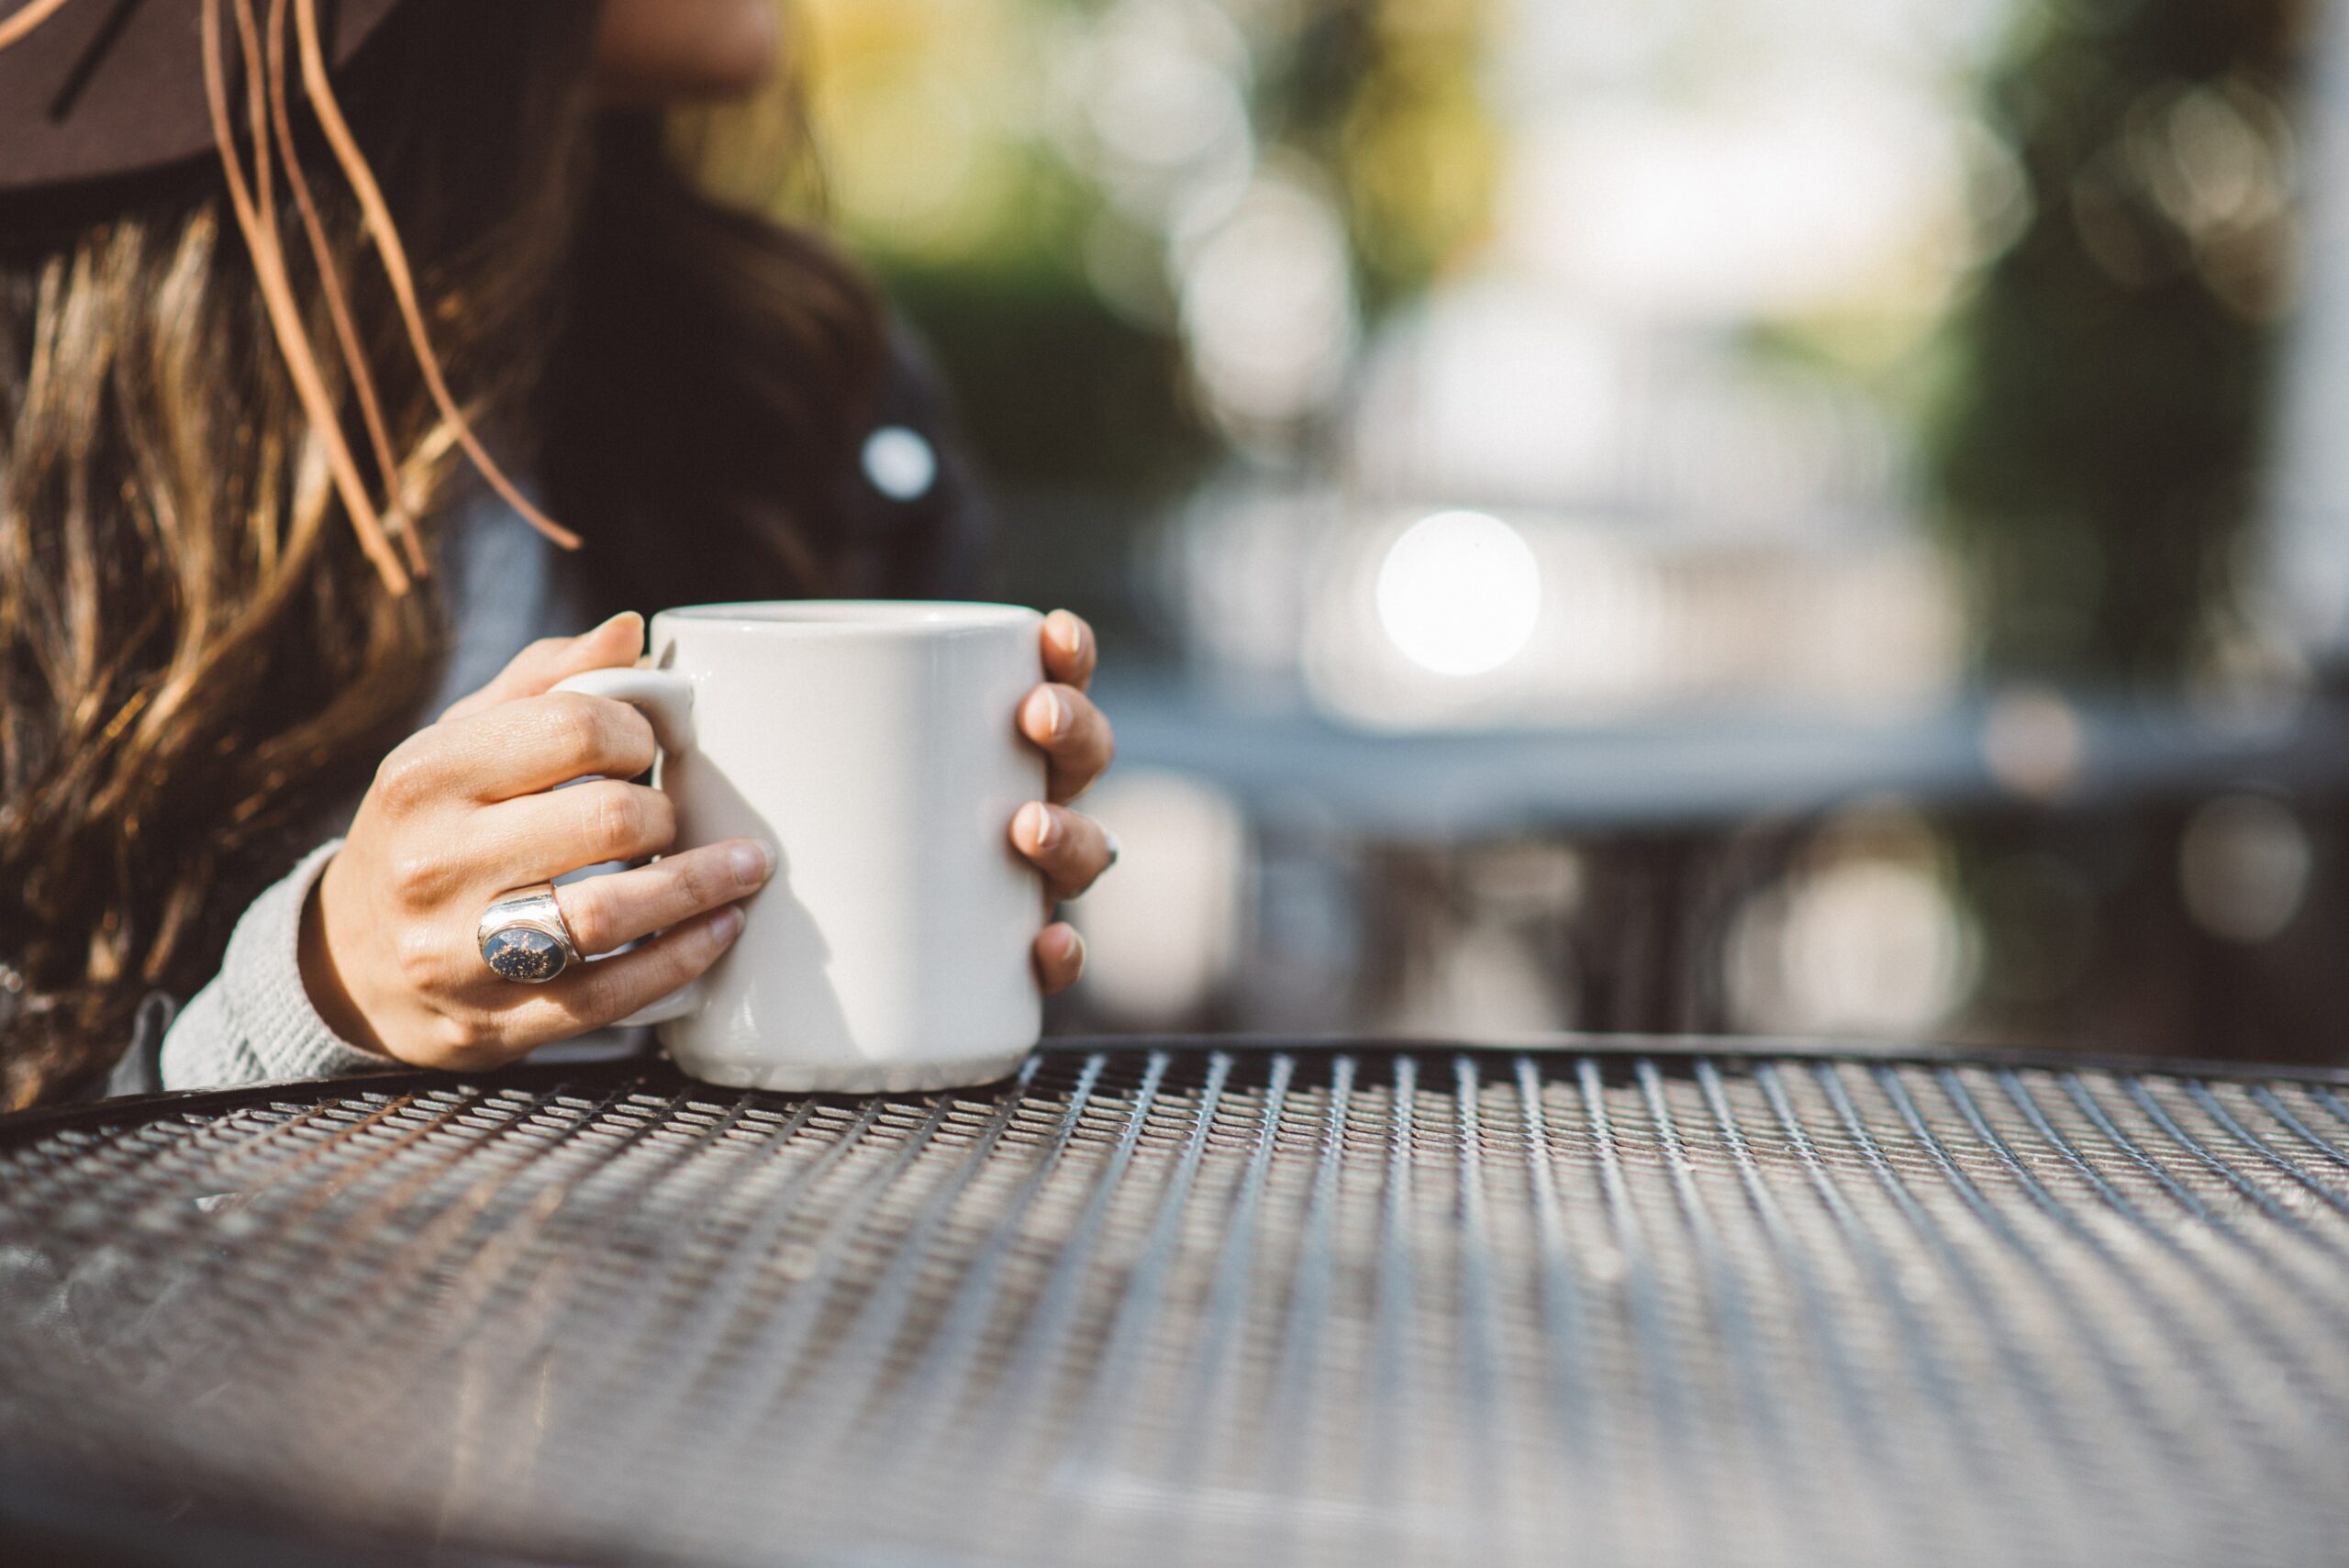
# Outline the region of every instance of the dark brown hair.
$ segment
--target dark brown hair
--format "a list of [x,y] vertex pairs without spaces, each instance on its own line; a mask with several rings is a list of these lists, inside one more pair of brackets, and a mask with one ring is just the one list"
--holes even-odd
[[[554,511],[590,539],[582,560],[604,609],[651,608],[699,600],[794,596],[827,592],[846,541],[838,535],[837,492],[885,359],[878,315],[868,284],[819,238],[706,199],[667,150],[658,116],[607,116],[596,132],[595,168],[564,282],[571,316],[546,369],[541,411],[544,480]],[[690,530],[696,549],[675,550],[679,530]]]
[[[388,592],[353,535],[279,355],[217,170],[204,168],[38,199],[0,213],[0,1104],[19,1105],[74,1089],[120,1052],[138,1001],[151,989],[187,996],[216,971],[233,918],[421,714],[449,640],[435,577],[404,598]],[[469,416],[509,464],[531,469],[563,522],[585,538],[590,577],[617,606],[822,590],[834,543],[825,533],[822,475],[838,472],[883,353],[877,314],[866,287],[818,241],[707,201],[667,153],[657,119],[599,116],[587,87],[596,7],[569,0],[410,0],[350,71],[341,99],[406,239],[439,351]],[[369,351],[406,494],[431,523],[472,482],[410,357],[357,212],[321,148],[303,153]],[[289,238],[289,269],[317,342],[331,332],[306,247]],[[712,541],[692,551],[659,550],[657,538],[685,527]],[[347,384],[337,384],[353,451],[366,451]]]

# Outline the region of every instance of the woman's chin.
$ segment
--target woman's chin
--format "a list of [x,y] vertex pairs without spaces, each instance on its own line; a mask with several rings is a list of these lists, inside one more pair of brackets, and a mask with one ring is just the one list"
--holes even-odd
[[721,102],[751,96],[772,84],[780,70],[781,17],[772,0],[610,0],[596,47],[597,86],[606,103],[627,106]]

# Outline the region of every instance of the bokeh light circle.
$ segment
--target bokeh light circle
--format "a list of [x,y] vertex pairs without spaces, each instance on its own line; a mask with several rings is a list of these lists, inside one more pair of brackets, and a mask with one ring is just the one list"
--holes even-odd
[[1410,662],[1435,674],[1462,677],[1488,673],[1517,657],[1531,641],[1541,613],[1542,589],[1539,562],[1524,538],[1506,522],[1485,514],[1454,510],[1425,517],[1407,529],[1387,551],[1377,576],[1375,600],[1380,625],[1396,648]]
[[885,426],[872,432],[862,451],[862,465],[870,483],[885,496],[901,503],[911,503],[928,495],[936,481],[939,465],[935,450],[919,433],[901,426]]

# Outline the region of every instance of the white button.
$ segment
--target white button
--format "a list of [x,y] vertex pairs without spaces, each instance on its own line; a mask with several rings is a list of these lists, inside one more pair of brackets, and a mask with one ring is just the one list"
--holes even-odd
[[871,484],[884,495],[899,502],[913,502],[927,494],[937,480],[938,459],[930,444],[918,433],[898,425],[877,428],[866,440],[862,454],[863,468]]

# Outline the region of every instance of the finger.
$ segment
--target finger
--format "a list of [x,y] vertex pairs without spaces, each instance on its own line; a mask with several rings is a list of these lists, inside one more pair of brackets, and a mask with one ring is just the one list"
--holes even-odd
[[429,759],[426,786],[484,804],[529,795],[584,777],[631,778],[650,769],[658,751],[653,730],[645,717],[625,703],[579,693],[559,692],[517,699],[429,728],[412,740]]
[[738,906],[729,905],[674,926],[655,940],[626,953],[573,966],[553,982],[536,987],[506,985],[515,995],[501,1011],[497,1029],[502,1042],[527,1050],[609,1025],[644,1008],[699,976],[729,948],[740,933],[744,916]]
[[1097,643],[1091,628],[1083,618],[1065,609],[1056,609],[1045,618],[1042,632],[1044,669],[1051,679],[1084,690],[1087,688],[1097,663]]
[[1011,830],[1015,847],[1043,872],[1052,900],[1057,902],[1080,896],[1109,868],[1112,859],[1108,834],[1097,823],[1078,813],[1040,803],[1029,803],[1015,817]]
[[675,841],[676,821],[674,802],[661,791],[615,779],[599,779],[562,789],[506,800],[476,812],[470,819],[464,858],[484,883],[502,889],[546,881],[585,867],[611,862],[641,860],[668,851]]
[[674,854],[650,866],[581,880],[557,888],[555,896],[575,944],[585,953],[603,953],[744,898],[765,884],[773,869],[767,851],[753,840],[735,840]]
[[1048,926],[1034,943],[1034,962],[1040,984],[1047,995],[1063,991],[1075,984],[1083,971],[1086,951],[1082,938],[1073,927],[1063,922]]
[[1048,754],[1048,798],[1056,803],[1073,800],[1107,771],[1114,755],[1114,734],[1106,717],[1084,693],[1063,684],[1048,684],[1035,688],[1022,704],[1018,718],[1021,732]]
[[515,699],[544,694],[562,680],[593,669],[631,666],[642,653],[644,639],[643,617],[632,611],[617,615],[580,637],[543,639],[526,647],[487,684],[454,704],[441,715],[442,721],[465,717]]

